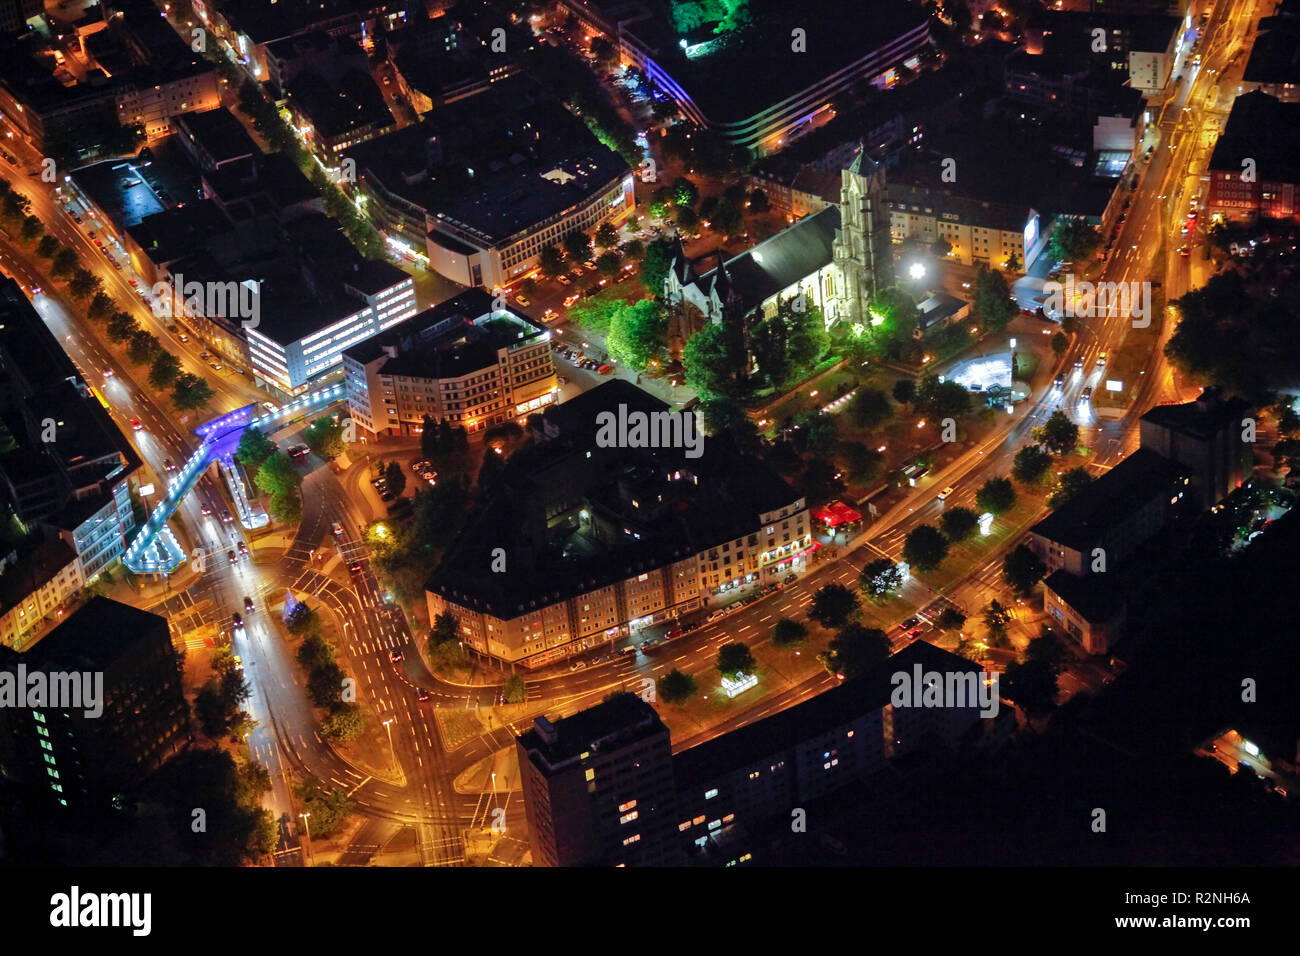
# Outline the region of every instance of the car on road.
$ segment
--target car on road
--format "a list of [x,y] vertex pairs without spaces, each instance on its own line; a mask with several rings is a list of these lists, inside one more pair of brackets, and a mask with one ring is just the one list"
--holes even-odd
[[245,596],[243,599],[244,608],[246,613],[251,613],[254,609],[254,604],[253,599],[249,596]]
[[204,350],[199,353],[201,359],[206,360],[211,359],[211,353],[205,350]]
[[555,278],[559,283],[563,285],[569,285],[573,282],[567,274],[561,273]]
[[273,413],[278,411],[279,407],[273,403],[269,402],[263,402],[262,407],[269,413]]
[[247,555],[248,553],[247,547],[244,541],[242,539],[237,542],[238,551],[242,555]]
[[244,665],[241,656],[236,654],[237,655],[232,655],[232,659],[235,669],[242,670]]
[[233,522],[233,517],[228,509],[222,509],[222,522]]
[[236,563],[237,559],[236,552],[233,550],[229,550],[227,555],[228,561],[232,565]]
[[1101,368],[1105,367],[1107,359],[1107,354],[1105,351],[1101,351],[1098,356],[1097,362],[1097,366]]
[[1177,251],[1180,256],[1186,257],[1190,255],[1190,251],[1188,246],[1184,245],[1179,247]]
[[1083,357],[1079,357],[1081,358],[1076,359],[1074,364],[1074,368],[1081,370],[1084,365]]
[[427,701],[432,697],[428,690],[421,688],[417,694],[417,700],[422,702]]
[[393,650],[390,654],[390,662],[395,663],[403,661],[403,653],[399,650]]
[[175,465],[169,457],[164,460],[164,465],[165,471],[169,472],[173,472],[177,469]]
[[223,370],[223,366],[214,361],[208,363],[211,368],[215,371],[219,372]]
[[237,632],[243,629],[243,623],[242,616],[236,611],[232,616],[232,626]]
[[586,662],[579,660],[573,662],[570,666],[570,672],[576,672],[586,668],[587,666]]
[[1065,384],[1065,377],[1063,374],[1059,374],[1054,377],[1053,383],[1054,387],[1059,388],[1063,387]]
[[1083,389],[1081,396],[1081,401],[1087,401],[1091,399],[1093,391],[1092,387],[1088,386]]
[[904,629],[910,629],[915,627],[920,623],[918,618],[913,616],[908,618],[902,622],[901,627]]
[[305,444],[300,443],[291,446],[288,450],[289,457],[298,458],[307,455],[309,451],[309,447]]
[[361,573],[363,569],[363,566],[360,560],[349,565],[348,569],[350,573],[356,575]]
[[343,535],[343,526],[338,522],[336,521],[331,524],[331,531],[333,535],[337,537]]
[[183,343],[188,343],[189,339],[188,335],[184,333],[178,333],[179,340]]
[[576,294],[567,296],[563,301],[564,308],[569,308],[577,301],[580,296]]
[[597,370],[600,375],[609,375],[614,371],[613,367],[607,364],[604,364],[599,366]]
[[566,385],[569,383],[569,379],[565,376],[557,376],[557,380],[558,384],[562,385]]
[[210,516],[212,513],[212,509],[206,505],[202,505],[201,508],[201,514],[204,516]]
[[953,486],[947,486],[937,496],[938,500],[946,500],[955,490]]
[[543,320],[548,322],[553,321],[559,317],[558,312],[552,308],[547,308],[543,314]]
[[531,300],[523,294],[514,296],[517,304],[523,307],[527,307],[531,305]]
[[142,430],[143,427],[138,418],[134,417],[130,419],[130,423],[133,430],[138,431]]

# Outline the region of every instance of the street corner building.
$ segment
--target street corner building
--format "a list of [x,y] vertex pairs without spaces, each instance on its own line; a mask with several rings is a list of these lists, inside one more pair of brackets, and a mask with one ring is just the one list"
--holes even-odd
[[183,695],[181,667],[164,618],[103,597],[94,597],[38,642],[22,652],[0,646],[0,677],[25,673],[102,675],[99,716],[78,706],[35,706],[0,706],[0,769],[4,780],[33,812],[48,814],[52,820],[90,822],[124,810],[145,779],[189,740],[188,706]]
[[486,491],[426,588],[430,617],[446,612],[455,616],[463,644],[475,652],[532,668],[614,642],[639,628],[694,612],[734,589],[759,589],[800,568],[812,544],[810,518],[805,499],[762,462],[743,456],[726,437],[705,438],[702,457],[687,457],[688,448],[602,447],[597,438],[601,413],[619,414],[619,407],[651,415],[668,411],[667,405],[627,382],[614,379],[531,420],[532,443],[512,455],[498,481]]

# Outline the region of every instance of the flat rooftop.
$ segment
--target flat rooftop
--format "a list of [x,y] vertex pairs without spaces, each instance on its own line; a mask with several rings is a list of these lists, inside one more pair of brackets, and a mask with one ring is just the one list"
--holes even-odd
[[427,113],[422,122],[352,147],[346,154],[356,160],[358,174],[374,177],[383,188],[428,213],[441,240],[438,221],[445,221],[450,230],[460,228],[490,246],[561,213],[607,188],[631,171],[625,160],[601,144],[583,123],[529,79],[516,77],[494,84],[488,91]]
[[[544,606],[641,573],[647,573],[761,529],[760,515],[802,502],[802,497],[762,461],[744,456],[727,438],[706,438],[699,458],[687,458],[682,447],[652,448],[604,447],[596,442],[601,412],[620,414],[620,407],[653,415],[670,410],[667,405],[628,382],[616,378],[544,412],[534,441],[512,454],[499,481],[479,500],[465,527],[427,583],[428,590],[503,619],[513,618],[530,606]],[[505,548],[512,574],[487,574],[493,548]]]
[[[636,21],[623,28],[654,52],[653,58],[688,94],[712,124],[744,121],[817,83],[925,23],[926,14],[917,6],[884,0],[866,0],[850,5],[834,0],[750,0],[750,26],[715,37],[709,24],[682,36],[675,30],[666,5],[649,7],[663,12],[649,19]],[[791,55],[792,29],[805,30],[808,53]],[[690,57],[680,44],[684,38],[690,47],[702,42],[717,41],[707,54]],[[613,9],[617,3],[592,2],[596,9]],[[896,66],[896,61],[885,61],[882,70]]]
[[1186,473],[1177,465],[1151,450],[1139,448],[1107,472],[1097,478],[1073,498],[1032,527],[1030,532],[1075,549],[1089,549],[1112,528],[1122,523],[1155,498],[1168,494],[1171,486]]
[[117,661],[130,654],[135,645],[143,638],[152,638],[160,634],[162,641],[169,642],[166,619],[155,614],[100,596],[92,598],[39,641],[21,652],[0,646],[0,668],[8,669],[24,662],[28,667],[47,670],[96,671],[110,670]]
[[546,329],[526,316],[511,310],[495,311],[492,306],[493,298],[485,291],[476,287],[415,315],[344,351],[343,355],[365,365],[393,351],[397,352],[378,368],[378,374],[430,378],[455,378],[496,364],[499,350],[513,344],[527,343],[550,335]]

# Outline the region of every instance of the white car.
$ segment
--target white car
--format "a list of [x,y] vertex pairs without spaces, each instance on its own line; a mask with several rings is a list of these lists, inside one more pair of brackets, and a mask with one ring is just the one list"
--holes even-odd
[[946,500],[955,490],[953,486],[947,486],[937,496],[938,500]]

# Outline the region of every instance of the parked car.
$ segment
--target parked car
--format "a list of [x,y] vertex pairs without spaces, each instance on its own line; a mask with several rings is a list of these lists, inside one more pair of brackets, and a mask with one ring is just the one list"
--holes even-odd
[[515,297],[517,304],[523,307],[527,307],[531,305],[531,300],[524,295],[520,294]]
[[556,277],[556,278],[559,283],[563,285],[570,285],[572,281],[567,274],[562,273]]

